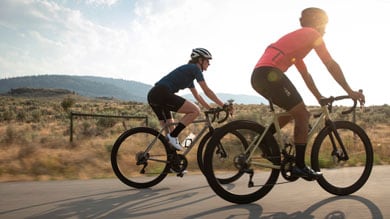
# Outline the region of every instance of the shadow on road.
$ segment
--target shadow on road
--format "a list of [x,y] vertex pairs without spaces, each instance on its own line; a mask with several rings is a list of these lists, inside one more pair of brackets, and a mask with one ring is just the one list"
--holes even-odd
[[[189,219],[202,218],[252,218],[287,219],[298,218],[302,219],[309,218],[317,218],[317,214],[321,214],[321,218],[334,218],[341,219],[346,218],[346,209],[339,206],[351,206],[354,208],[365,209],[360,211],[365,213],[358,218],[369,218],[382,219],[383,216],[379,208],[371,201],[365,198],[358,196],[337,196],[325,199],[314,204],[306,209],[293,212],[265,212],[262,206],[256,203],[242,205],[230,204],[224,206],[211,209],[213,202],[209,199],[216,198],[215,194],[211,193],[206,195],[202,191],[208,186],[199,186],[201,187],[192,188],[179,191],[173,191],[168,188],[150,189],[133,189],[93,194],[88,196],[75,197],[70,199],[56,201],[55,203],[43,203],[18,209],[14,209],[13,211],[23,210],[27,208],[42,208],[47,209],[36,215],[31,215],[27,218],[90,218],[156,218],[163,216],[167,218],[171,215],[175,215],[175,219],[180,215],[186,215],[178,217]],[[204,205],[208,206],[207,210],[201,211],[191,211],[198,205]],[[180,212],[177,216],[174,212]],[[280,209],[284,209],[282,205]]]
[[[210,210],[193,215],[187,216],[186,219],[205,218],[213,218],[214,215],[217,215],[224,211],[235,212],[235,210],[241,210],[243,209],[248,211],[247,218],[278,219],[307,219],[318,218],[313,215],[316,211],[323,211],[323,218],[330,219],[342,219],[347,218],[345,213],[339,208],[329,208],[325,206],[328,205],[333,204],[334,206],[338,206],[336,202],[343,201],[351,202],[351,206],[356,206],[357,203],[352,203],[355,202],[361,203],[362,207],[367,208],[367,215],[360,214],[358,218],[373,219],[383,219],[383,216],[380,210],[374,203],[369,200],[359,196],[336,196],[329,198],[325,199],[314,204],[305,210],[296,212],[289,214],[285,212],[276,212],[269,215],[263,215],[263,209],[260,205],[256,204],[232,205],[218,208]],[[236,214],[232,213],[225,218],[235,218],[241,216]],[[324,212],[323,208],[330,209]]]
[[[194,188],[172,194],[168,194],[165,190],[169,190],[168,188],[154,189],[135,189],[116,191],[108,193],[100,193],[92,195],[72,198],[49,203],[43,203],[12,210],[5,212],[1,212],[0,214],[21,211],[30,208],[47,208],[47,205],[55,205],[55,208],[45,211],[38,215],[32,215],[26,218],[34,219],[35,218],[58,218],[56,219],[76,217],[77,218],[126,218],[141,217],[147,215],[157,215],[175,209],[188,206],[207,200],[215,195],[198,199],[193,198],[199,194],[195,191],[207,187],[207,185],[202,187]],[[190,199],[193,201],[185,201]]]

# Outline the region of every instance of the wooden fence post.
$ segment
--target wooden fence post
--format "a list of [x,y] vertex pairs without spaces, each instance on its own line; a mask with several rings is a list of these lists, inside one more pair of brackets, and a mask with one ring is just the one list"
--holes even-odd
[[74,141],[73,140],[73,112],[71,112],[70,115],[70,142]]

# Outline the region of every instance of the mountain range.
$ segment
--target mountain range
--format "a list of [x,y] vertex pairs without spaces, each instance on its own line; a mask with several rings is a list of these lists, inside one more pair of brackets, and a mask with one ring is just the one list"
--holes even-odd
[[[23,88],[65,89],[83,96],[92,97],[105,97],[118,99],[126,101],[146,102],[147,93],[152,86],[141,82],[118,79],[107,78],[103,77],[87,76],[57,75],[41,75],[37,76],[29,76],[1,79],[0,80],[0,94],[10,94],[12,89]],[[223,100],[234,100],[235,103],[242,104],[255,104],[268,103],[262,97],[249,95],[238,94],[216,93]],[[194,100],[191,94],[187,94],[182,96],[192,100]]]

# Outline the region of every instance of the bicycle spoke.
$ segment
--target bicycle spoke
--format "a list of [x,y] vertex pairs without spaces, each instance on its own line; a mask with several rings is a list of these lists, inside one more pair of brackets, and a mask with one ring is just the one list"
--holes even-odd
[[[158,136],[158,132],[152,129],[146,128],[136,128],[131,130],[117,141],[113,148],[112,157],[112,163],[114,171],[121,181],[130,186],[141,188],[153,186],[159,182],[165,177],[167,170],[168,159],[166,147],[161,139],[155,137]],[[150,142],[154,142],[147,152],[143,151],[152,143]]]
[[[236,203],[248,203],[257,200],[267,194],[272,188],[278,178],[279,170],[265,167],[272,167],[272,162],[266,159],[259,147],[251,143],[256,141],[261,128],[258,124],[246,121],[245,122],[235,121],[226,126],[220,128],[210,141],[207,147],[205,155],[205,170],[208,181],[213,190],[220,196],[226,200]],[[243,173],[240,177],[228,183],[222,183],[219,179],[230,178],[238,172]],[[225,157],[220,156],[220,146],[222,145]],[[248,146],[247,148],[242,145],[242,142],[246,142]],[[241,136],[245,141],[239,140],[237,136]],[[253,157],[249,157],[252,153]],[[280,156],[277,158],[280,160]]]
[[[355,124],[346,121],[336,122],[337,128],[337,132],[342,142],[341,146],[336,139],[332,143],[331,133],[330,129],[326,129],[319,134],[313,145],[312,160],[312,165],[314,169],[322,171],[324,175],[318,181],[324,189],[331,193],[339,195],[344,195],[352,193],[358,190],[367,180],[371,172],[373,160],[373,154],[371,144],[367,136],[362,129]],[[349,154],[347,155],[343,152],[345,151]]]

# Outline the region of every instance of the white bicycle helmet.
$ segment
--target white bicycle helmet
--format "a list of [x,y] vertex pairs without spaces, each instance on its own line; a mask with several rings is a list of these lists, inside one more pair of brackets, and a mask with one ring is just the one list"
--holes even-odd
[[195,59],[199,57],[202,57],[208,59],[212,59],[212,55],[211,54],[207,49],[201,48],[195,48],[194,50],[193,48],[191,55],[191,59]]

